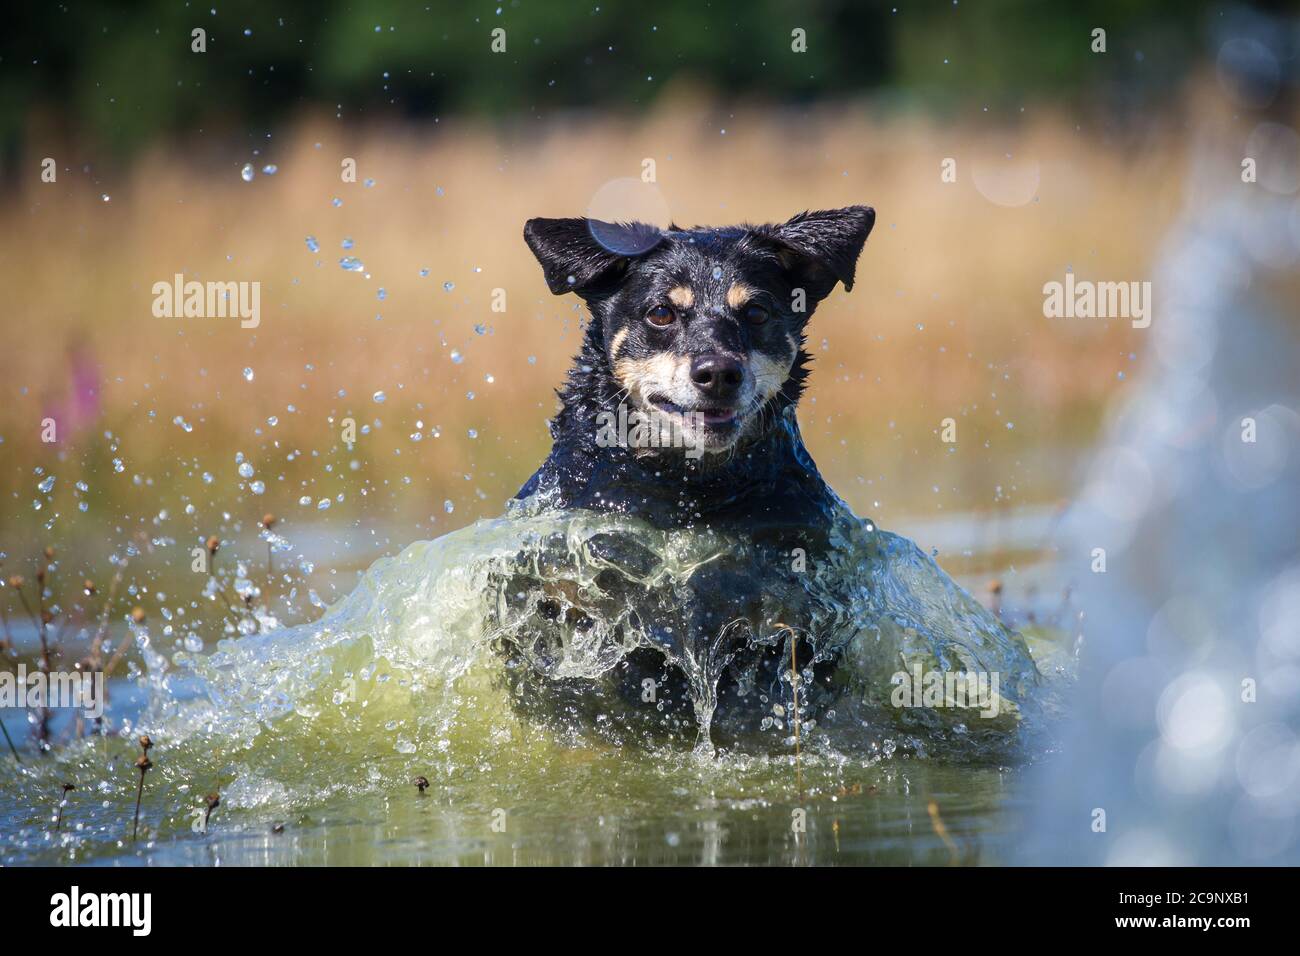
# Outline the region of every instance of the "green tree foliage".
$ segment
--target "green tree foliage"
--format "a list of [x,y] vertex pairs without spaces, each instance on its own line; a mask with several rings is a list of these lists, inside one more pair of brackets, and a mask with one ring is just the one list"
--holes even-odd
[[[637,109],[651,103],[670,81],[685,76],[722,93],[790,100],[851,95],[885,87],[909,100],[1014,102],[1031,96],[1095,93],[1097,83],[1148,76],[1155,87],[1182,72],[1209,18],[1200,0],[1070,3],[1000,0],[857,2],[850,0],[662,0],[652,3],[623,0],[504,0],[500,3],[451,0],[319,0],[289,4],[264,0],[69,0],[20,4],[8,12],[0,69],[0,138],[13,150],[34,108],[123,153],[160,136],[227,124],[252,133],[305,106],[356,115],[432,116],[447,111],[546,115],[554,110],[592,106]],[[1105,57],[1090,52],[1090,31],[1099,26],[1109,31]],[[191,52],[191,30],[206,30],[207,53]],[[506,29],[506,53],[491,52],[491,30]],[[807,53],[791,51],[791,30],[806,30]]]

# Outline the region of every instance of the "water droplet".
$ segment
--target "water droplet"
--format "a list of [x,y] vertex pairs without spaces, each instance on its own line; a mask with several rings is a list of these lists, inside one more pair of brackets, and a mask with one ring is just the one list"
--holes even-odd
[[253,381],[255,375],[254,370],[250,367],[245,367],[243,370],[243,376],[246,381]]
[[245,164],[242,168],[240,173],[241,177],[245,182],[249,182],[253,181],[255,174],[254,167],[250,164]]
[[262,495],[266,489],[263,481],[257,480],[250,483],[249,488],[256,495]]
[[238,472],[240,476],[247,479],[252,477],[254,473],[254,469],[250,462],[243,462],[238,467]]
[[53,489],[56,480],[55,476],[51,475],[40,482],[37,487],[40,492],[47,495]]
[[452,350],[449,357],[452,362],[456,364],[461,364],[463,361],[463,355],[457,350]]
[[278,171],[278,167],[274,164],[266,164],[262,170],[263,174],[270,176],[271,175],[275,175]]
[[314,253],[318,252],[320,247],[318,242],[314,236],[310,235],[306,237],[306,243],[308,250]]
[[444,291],[450,292],[455,288],[454,283],[450,281],[446,281],[443,285]]
[[374,392],[371,399],[376,403],[384,403],[386,399],[386,395],[382,390]]
[[344,256],[339,261],[340,267],[346,271],[359,272],[364,271],[364,263],[358,258],[351,256]]
[[454,505],[452,501],[448,499],[444,501],[443,506],[445,512],[449,514],[454,511]]

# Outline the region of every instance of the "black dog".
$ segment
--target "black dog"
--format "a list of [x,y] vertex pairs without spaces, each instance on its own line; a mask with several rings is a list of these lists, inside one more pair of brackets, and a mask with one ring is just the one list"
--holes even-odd
[[[539,565],[562,566],[568,541],[554,540],[550,556],[525,555],[500,584],[500,615],[536,621],[504,642],[508,679],[517,702],[535,716],[576,718],[621,740],[629,728],[689,738],[700,728],[728,741],[768,730],[793,660],[815,678],[802,693],[800,714],[816,705],[818,686],[830,696],[836,653],[798,636],[800,627],[833,617],[789,557],[801,553],[816,561],[848,510],[823,480],[801,442],[793,412],[809,374],[804,332],[814,309],[838,285],[853,286],[856,262],[874,222],[873,209],[856,206],[801,214],[779,225],[662,230],[641,224],[616,225],[587,219],[532,219],[523,232],[554,294],[575,293],[587,302],[592,318],[552,420],[553,451],[517,496],[550,507],[632,515],[658,530],[690,529],[723,542],[717,553],[668,585],[654,586],[661,555],[616,535],[596,535],[584,545],[586,556],[604,569],[591,587],[556,583]],[[618,644],[617,665],[598,677],[566,677],[556,669],[564,656],[599,621],[619,621],[604,638]],[[640,424],[635,441],[610,424],[630,417]]]
[[[555,447],[519,495],[550,495],[558,506],[635,512],[660,527],[739,521],[747,528],[776,518],[786,523],[815,522],[834,497],[806,453],[779,425],[783,412],[797,403],[808,375],[805,329],[814,309],[840,283],[851,290],[858,258],[874,222],[874,210],[858,206],[838,210],[803,213],[780,225],[660,230],[639,224],[618,226],[584,219],[533,219],[526,224],[523,237],[541,264],[552,293],[575,293],[586,301],[592,314],[582,348],[560,394],[562,406],[551,427]],[[702,454],[685,456],[681,450],[597,444],[600,414],[618,414],[620,403],[679,429],[685,444]]]

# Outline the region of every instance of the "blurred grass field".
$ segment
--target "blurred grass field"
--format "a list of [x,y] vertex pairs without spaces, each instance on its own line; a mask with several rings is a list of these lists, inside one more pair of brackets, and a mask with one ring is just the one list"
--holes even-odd
[[[606,182],[640,175],[644,157],[656,159],[658,192],[679,225],[778,220],[805,209],[867,202],[878,210],[853,293],[835,292],[810,323],[814,376],[799,413],[808,445],[827,478],[858,512],[905,531],[910,517],[1054,503],[1068,491],[1077,450],[1092,440],[1106,406],[1142,364],[1142,334],[1124,321],[1044,319],[1042,285],[1072,270],[1081,278],[1144,280],[1160,237],[1177,211],[1186,145],[1176,127],[1144,131],[1140,143],[1034,109],[975,122],[929,119],[852,101],[797,114],[756,107],[724,111],[683,87],[640,118],[577,114],[542,125],[446,119],[425,126],[349,125],[329,117],[304,118],[290,134],[253,145],[246,154],[215,158],[195,140],[156,146],[124,170],[84,169],[74,145],[60,153],[57,183],[30,178],[0,208],[0,277],[11,296],[0,365],[4,552],[11,567],[48,543],[88,570],[140,528],[176,558],[210,533],[252,528],[264,511],[280,515],[286,537],[315,529],[320,560],[342,564],[349,548],[389,550],[499,511],[546,454],[554,390],[577,347],[585,314],[575,297],[550,297],[520,234],[533,215],[580,215]],[[155,319],[151,286],[178,273],[188,279],[261,281],[261,326],[243,330],[236,319]],[[344,417],[369,426],[351,451],[339,439]],[[258,496],[237,470],[241,453],[266,487]],[[340,182],[341,158],[357,159],[357,183]],[[958,421],[956,445],[939,441],[940,421]],[[58,443],[41,443],[41,421],[58,421]],[[941,182],[941,162],[956,159],[957,183]],[[507,311],[490,311],[494,288],[507,290]],[[241,180],[244,163],[278,170]],[[364,274],[339,267],[348,254],[364,262]]]

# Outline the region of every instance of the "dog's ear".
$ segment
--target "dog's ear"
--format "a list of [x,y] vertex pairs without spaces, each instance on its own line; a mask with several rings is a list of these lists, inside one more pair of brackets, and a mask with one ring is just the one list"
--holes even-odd
[[842,282],[846,291],[852,290],[857,260],[875,221],[874,209],[864,206],[851,206],[841,209],[804,212],[781,224],[758,227],[756,234],[775,244],[783,265],[790,274],[795,286],[803,288],[814,302],[822,299],[830,293],[837,282]]
[[555,294],[574,292],[585,298],[602,294],[611,290],[621,281],[631,260],[647,253],[659,245],[664,237],[657,227],[641,223],[611,223],[585,218],[533,218],[524,225],[524,239],[542,267],[548,287]]

